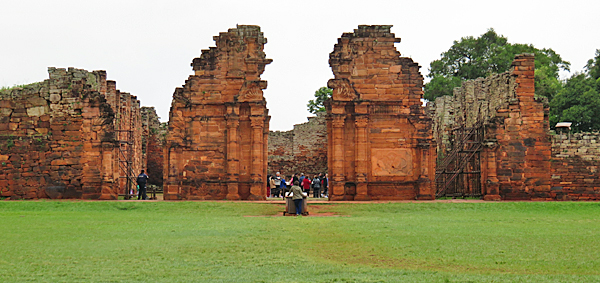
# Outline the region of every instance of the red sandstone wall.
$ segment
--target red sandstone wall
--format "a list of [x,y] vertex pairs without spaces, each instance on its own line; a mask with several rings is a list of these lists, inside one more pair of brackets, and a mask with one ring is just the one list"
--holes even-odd
[[[57,198],[116,199],[118,192],[118,180],[120,175],[118,153],[118,135],[115,131],[119,114],[116,97],[117,93],[114,82],[106,81],[106,72],[102,71],[89,72],[72,68],[66,69],[49,68],[49,79],[42,82],[0,92],[0,159],[2,171],[0,175],[0,196],[14,199]],[[139,129],[139,125],[134,118],[130,123]]]
[[460,126],[470,127],[479,122],[483,123],[485,130],[485,147],[481,157],[482,182],[484,186],[484,200],[599,200],[600,188],[600,176],[597,170],[600,163],[600,151],[595,143],[600,141],[597,134],[589,133],[575,134],[570,139],[565,135],[550,136],[548,118],[549,109],[545,98],[534,98],[534,54],[522,54],[515,57],[512,71],[473,81],[464,82],[462,88],[456,89],[453,97],[438,98],[430,110],[434,115],[436,135],[443,152],[451,144],[452,128]]
[[565,134],[552,136],[552,143],[551,177],[552,185],[551,190],[547,197],[551,199],[564,200],[600,200],[600,133],[578,133],[569,135]]
[[169,134],[167,138],[164,160],[165,199],[264,199],[266,195],[267,146],[269,118],[262,90],[266,88],[266,81],[259,80],[265,66],[273,60],[267,59],[262,49],[266,41],[258,26],[240,26],[215,36],[216,46],[202,52],[201,58],[195,58],[192,64],[195,74],[188,79],[183,87],[175,90],[169,120]]
[[426,115],[421,105],[423,78],[419,71],[419,66],[409,58],[401,57],[393,43],[401,41],[390,32],[391,26],[360,26],[352,33],[343,33],[330,56],[330,62],[335,78],[329,81],[328,86],[333,89],[332,99],[327,102],[328,128],[328,165],[331,187],[330,200],[413,199],[434,199],[435,145],[432,140],[431,119]]

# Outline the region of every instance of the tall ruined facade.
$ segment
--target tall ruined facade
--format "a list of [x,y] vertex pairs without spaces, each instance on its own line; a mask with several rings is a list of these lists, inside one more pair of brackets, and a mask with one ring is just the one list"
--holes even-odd
[[189,77],[184,86],[175,90],[169,118],[169,128],[164,157],[164,198],[168,200],[181,199],[239,199],[256,200],[265,199],[266,195],[267,145],[268,141],[269,117],[262,91],[268,84],[259,78],[272,59],[267,59],[263,50],[266,39],[258,26],[240,25],[214,37],[217,46],[202,51],[201,57],[193,59],[192,66],[195,74]]
[[434,199],[435,153],[436,147],[432,139],[432,121],[424,112],[421,101],[423,93],[423,77],[419,71],[420,66],[409,58],[400,56],[393,44],[401,41],[390,32],[391,26],[375,25],[377,26],[360,26],[351,33],[344,33],[335,46],[329,61],[335,77],[327,83],[333,90],[332,97],[326,104],[328,118],[328,163],[331,200],[376,200],[409,199]]

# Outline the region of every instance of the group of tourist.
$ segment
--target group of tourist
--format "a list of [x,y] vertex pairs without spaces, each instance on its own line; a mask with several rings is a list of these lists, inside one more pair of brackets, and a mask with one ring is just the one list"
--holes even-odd
[[324,173],[313,175],[312,179],[303,173],[290,175],[286,182],[285,177],[278,172],[274,175],[267,175],[267,181],[268,193],[270,197],[280,197],[285,198],[285,193],[289,191],[297,181],[297,184],[306,195],[309,195],[312,189],[314,199],[315,198],[328,197],[328,191],[329,185],[328,174]]

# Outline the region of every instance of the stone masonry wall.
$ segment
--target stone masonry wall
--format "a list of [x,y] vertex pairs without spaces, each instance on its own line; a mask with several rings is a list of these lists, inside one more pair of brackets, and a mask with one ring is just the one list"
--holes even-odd
[[268,172],[272,175],[280,171],[283,175],[288,176],[294,173],[304,173],[311,176],[320,173],[327,173],[327,143],[326,120],[324,114],[319,114],[315,117],[308,117],[309,122],[295,125],[293,130],[282,132],[278,131],[269,133]]
[[551,198],[559,200],[600,200],[600,133],[596,132],[592,133],[560,134],[552,136],[552,158],[551,162],[552,176]]
[[[102,71],[89,72],[72,68],[67,69],[48,68],[49,79],[42,82],[6,90],[0,92],[0,159],[2,170],[0,174],[0,196],[15,199],[58,198],[116,199],[118,194],[119,164],[118,159],[119,147],[117,127],[117,118],[121,113],[117,107],[117,92],[114,82],[106,81],[106,72]],[[134,99],[139,110],[139,101],[128,95],[129,104]],[[139,128],[134,119],[131,126]],[[133,104],[133,112],[137,111]]]
[[522,54],[516,56],[511,71],[475,80],[464,82],[461,88],[455,89],[454,96],[439,97],[434,103],[428,105],[428,112],[433,114],[435,136],[441,157],[450,151],[458,135],[456,130],[462,127],[471,127],[481,124],[485,131],[484,147],[481,153],[481,181],[483,185],[484,200],[531,200],[596,199],[600,182],[596,169],[598,163],[595,134],[577,134],[572,136],[570,140],[564,135],[556,135],[552,137],[549,133],[548,115],[549,111],[547,99],[534,97],[534,54]]
[[175,90],[169,118],[169,130],[164,157],[165,199],[240,199],[257,200],[266,198],[267,147],[268,140],[269,118],[262,90],[266,88],[267,82],[259,79],[265,68],[272,60],[267,58],[263,50],[266,39],[258,26],[240,25],[214,37],[217,46],[203,51],[200,57],[193,60],[192,64],[195,74],[188,79],[183,87]]
[[351,33],[343,33],[330,56],[329,62],[335,77],[328,82],[328,87],[333,89],[332,98],[326,102],[328,125],[328,164],[331,200],[433,199],[435,195],[434,185],[435,169],[435,146],[432,135],[432,120],[425,114],[421,101],[423,93],[423,77],[419,71],[420,66],[408,57],[402,57],[393,44],[400,41],[390,30],[391,26],[381,25],[360,26]]

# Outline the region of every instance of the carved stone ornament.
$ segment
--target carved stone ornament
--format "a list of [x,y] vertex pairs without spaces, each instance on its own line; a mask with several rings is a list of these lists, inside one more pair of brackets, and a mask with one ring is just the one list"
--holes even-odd
[[408,176],[413,175],[412,150],[408,149],[372,149],[371,155],[372,167],[372,172],[374,176]]
[[353,87],[352,87],[347,79],[330,79],[328,82],[328,87],[333,89],[332,96],[333,100],[340,100],[345,101],[352,100],[356,98],[356,93]]
[[266,88],[266,81],[246,81],[241,88],[239,94],[238,99],[239,101],[243,101],[262,100],[263,98],[263,93],[262,89]]

